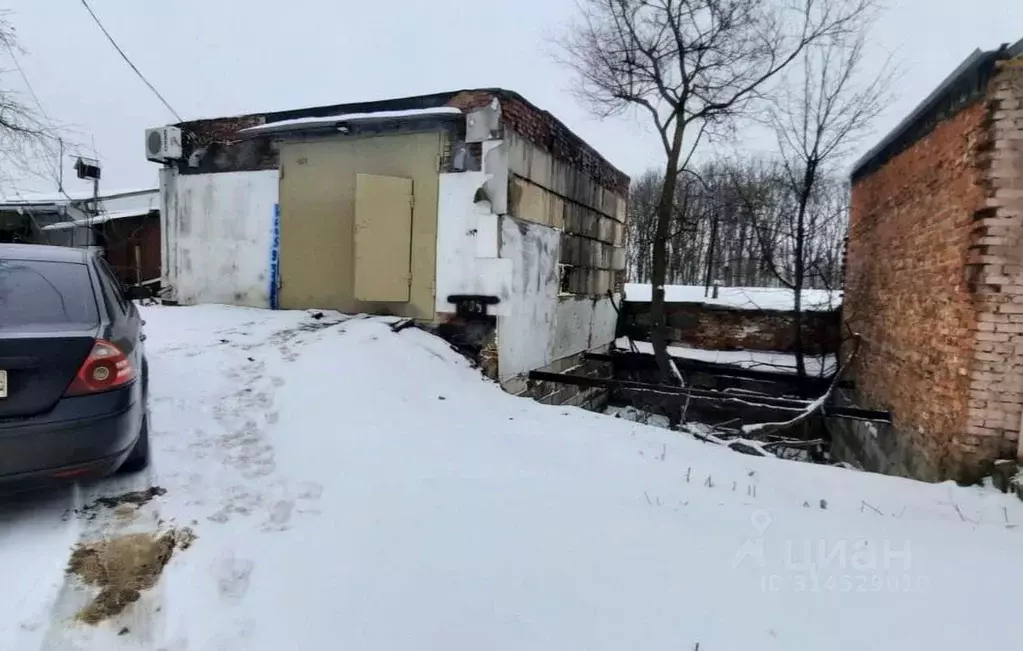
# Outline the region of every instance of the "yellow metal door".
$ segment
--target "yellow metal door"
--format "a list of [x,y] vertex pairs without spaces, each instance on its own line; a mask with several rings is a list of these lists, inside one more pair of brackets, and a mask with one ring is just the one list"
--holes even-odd
[[369,174],[358,174],[356,180],[356,200],[354,226],[354,295],[357,300],[369,302],[408,302],[410,298],[413,197],[413,179]]
[[[442,135],[435,132],[420,133],[359,137],[336,136],[318,140],[288,141],[281,144],[280,203],[280,306],[285,309],[333,309],[348,313],[385,314],[431,320],[435,315],[434,288],[436,260],[436,236],[439,181],[437,163],[442,151]],[[355,224],[357,177],[361,173],[412,180],[415,199],[412,211],[411,259],[412,281],[407,298],[403,292],[398,302],[356,300],[355,294]],[[383,264],[376,264],[375,273],[400,276],[407,267],[403,264],[396,270]]]

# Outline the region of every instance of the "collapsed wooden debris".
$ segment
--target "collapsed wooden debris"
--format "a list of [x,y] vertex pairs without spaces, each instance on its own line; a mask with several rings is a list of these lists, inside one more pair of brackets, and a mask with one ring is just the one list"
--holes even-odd
[[[828,377],[799,378],[789,373],[742,368],[728,365],[681,359],[679,366],[689,373],[687,380],[697,374],[703,375],[703,383],[716,386],[712,389],[687,381],[685,387],[619,377],[653,376],[650,371],[656,371],[652,356],[634,351],[615,351],[605,354],[590,354],[590,360],[612,363],[616,377],[597,377],[536,371],[529,373],[529,380],[606,388],[614,401],[623,402],[639,409],[668,415],[675,428],[684,430],[701,440],[725,446],[744,454],[789,458],[802,455],[819,462],[829,461],[826,451],[830,442],[824,417],[891,423],[891,412],[836,404],[835,389],[850,386],[842,380],[842,371],[854,357],[858,346],[854,346],[844,364]],[[712,433],[703,433],[684,426],[691,412],[697,414]],[[745,388],[742,383],[718,382],[722,378],[740,380],[759,388]],[[706,422],[716,415],[728,417],[715,426]],[[807,396],[807,388],[814,388],[815,397]]]
[[[601,387],[614,391],[643,392],[656,397],[665,404],[680,405],[687,401],[696,402],[703,401],[760,408],[777,412],[802,412],[812,407],[816,401],[797,398],[777,397],[762,393],[738,390],[714,390],[641,382],[611,378],[591,377],[552,372],[532,371],[528,376],[530,380],[561,383],[587,387]],[[827,414],[834,417],[891,423],[891,415],[889,411],[840,406],[828,406]]]

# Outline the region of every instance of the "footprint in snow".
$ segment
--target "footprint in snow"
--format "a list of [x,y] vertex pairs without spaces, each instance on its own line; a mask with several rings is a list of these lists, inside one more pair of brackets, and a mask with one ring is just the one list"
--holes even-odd
[[298,499],[318,500],[322,496],[323,490],[323,485],[316,482],[302,482],[299,486]]
[[215,574],[218,578],[217,582],[219,596],[225,601],[232,604],[240,602],[247,592],[254,564],[250,559],[240,559],[230,553],[218,560]]
[[293,500],[286,499],[276,502],[271,508],[269,518],[263,526],[263,531],[282,531],[287,529],[295,505]]

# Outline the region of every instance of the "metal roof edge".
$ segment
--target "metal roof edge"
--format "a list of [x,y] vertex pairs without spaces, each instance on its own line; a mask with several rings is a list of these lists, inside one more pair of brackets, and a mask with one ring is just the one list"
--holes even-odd
[[[346,113],[368,113],[414,109],[438,108],[444,106],[458,95],[472,92],[489,93],[501,100],[510,99],[523,102],[531,109],[545,115],[563,127],[568,134],[584,147],[588,148],[604,163],[630,183],[632,179],[592,145],[573,131],[565,122],[549,111],[541,108],[517,92],[501,87],[474,87],[420,95],[318,106],[296,109],[187,120],[173,125],[185,129],[204,123],[213,123],[223,120],[240,120],[262,118],[267,129],[258,135],[269,135],[277,130],[271,127],[272,123],[308,118],[327,118]],[[330,130],[329,122],[324,125],[313,128]]]
[[850,177],[855,178],[862,169],[888,146],[898,139],[911,125],[928,112],[931,107],[954,83],[957,79],[992,52],[985,52],[977,48],[922,101],[877,144],[855,162],[850,173]]
[[1007,53],[1010,58],[1015,58],[1023,56],[1023,39],[1021,39],[1011,46],[1007,47]]
[[[58,207],[73,204],[93,201],[91,194],[87,195],[80,193],[78,195],[66,194],[62,195],[58,194],[49,195],[44,197],[40,195],[32,195],[36,198],[18,198],[12,199],[8,197],[0,199],[0,207]],[[116,191],[110,194],[99,193],[98,197],[99,201],[140,196],[150,194],[159,195],[159,188]]]

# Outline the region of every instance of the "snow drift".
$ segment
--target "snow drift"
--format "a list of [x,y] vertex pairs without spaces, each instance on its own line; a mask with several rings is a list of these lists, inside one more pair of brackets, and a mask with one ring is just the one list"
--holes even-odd
[[[671,432],[577,409],[545,406],[504,394],[441,341],[413,328],[394,333],[382,319],[206,306],[146,309],[151,359],[154,465],[149,476],[106,482],[0,509],[0,572],[10,579],[0,611],[0,649],[365,649],[552,649],[807,649],[956,649],[1005,644],[1016,638],[1014,589],[1023,579],[1022,503],[982,487],[962,488],[741,455]],[[195,532],[190,547],[170,558],[158,583],[121,613],[92,627],[74,617],[95,590],[63,572],[76,541],[183,526]],[[168,491],[125,515],[104,508],[89,517],[73,511],[97,496],[150,485]]]

